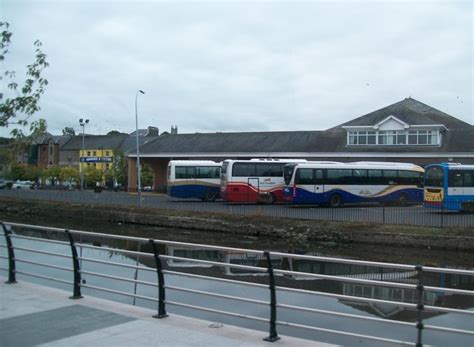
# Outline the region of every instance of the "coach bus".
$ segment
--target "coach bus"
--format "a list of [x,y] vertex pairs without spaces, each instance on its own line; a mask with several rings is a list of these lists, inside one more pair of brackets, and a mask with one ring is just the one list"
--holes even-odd
[[285,164],[291,163],[306,162],[304,159],[252,159],[248,160],[225,160],[222,165],[220,194],[223,199],[228,202],[253,203],[262,203],[271,204],[277,202],[283,202],[283,192],[284,182],[283,173]]
[[220,177],[221,163],[217,163],[212,161],[201,161],[173,160],[169,162],[167,172],[167,195],[176,198],[193,198],[200,199],[204,201],[213,201],[219,197],[220,187]]
[[423,197],[422,181],[424,171],[422,167],[413,164],[403,163],[373,162],[355,162],[353,163],[326,164],[314,163],[302,163],[295,165],[286,165],[285,170],[285,180],[284,199],[294,204],[314,204],[335,207],[339,207],[346,203],[375,202],[387,204],[394,204],[405,205],[411,203],[422,203]]
[[474,165],[464,165],[457,163],[443,163],[427,165],[425,169],[424,188],[424,207],[452,211],[474,211]]

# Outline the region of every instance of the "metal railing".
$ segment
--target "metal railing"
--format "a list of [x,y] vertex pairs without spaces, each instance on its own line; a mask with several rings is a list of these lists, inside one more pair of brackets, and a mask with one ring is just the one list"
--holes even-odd
[[[278,340],[277,326],[338,335],[348,338],[356,338],[379,343],[423,346],[423,331],[428,330],[474,337],[474,331],[433,325],[428,325],[423,322],[423,312],[460,314],[474,321],[474,311],[463,309],[437,306],[426,302],[426,295],[431,292],[458,295],[474,296],[473,290],[432,286],[426,285],[424,277],[429,273],[457,276],[474,276],[474,270],[450,269],[424,266],[342,259],[237,248],[142,238],[14,223],[0,222],[5,238],[5,244],[0,244],[0,248],[6,248],[8,255],[0,258],[8,261],[8,268],[1,267],[0,270],[8,271],[8,284],[16,283],[18,274],[66,284],[72,284],[73,292],[71,299],[82,299],[81,288],[86,288],[127,297],[148,301],[157,304],[156,318],[164,318],[168,316],[166,305],[260,322],[268,324],[269,334],[265,339],[272,342]],[[276,294],[283,293],[313,295],[341,300],[349,300],[353,302],[392,305],[417,311],[416,322],[403,322],[384,318],[372,317],[323,309],[278,303]],[[382,323],[416,330],[416,341],[407,341],[336,329],[332,329],[276,319],[279,310],[284,310],[366,321],[370,323]],[[310,261],[390,269],[414,274],[412,283],[405,283],[332,275],[275,268],[274,261],[283,258],[294,261]],[[294,279],[298,277],[335,281],[343,283],[409,290],[416,291],[416,302],[408,302],[334,293],[276,285],[276,278]],[[204,280],[269,290],[268,300],[261,300],[165,284],[167,276],[179,276],[194,280]],[[267,318],[165,299],[168,291],[180,292],[268,307],[269,309]],[[184,262],[264,274],[269,278],[267,284],[170,270],[165,268],[162,261]],[[191,258],[160,253],[160,246],[184,249],[196,249],[221,252],[234,255],[234,259],[239,259],[239,255],[250,256],[263,266],[245,265],[220,261]],[[151,260],[155,268],[139,265],[138,261],[133,265],[83,256],[82,252],[87,249],[94,251],[98,250]],[[142,247],[149,246],[153,252],[133,251],[128,249],[99,246],[82,241],[87,238],[97,240],[133,241]],[[21,271],[16,268],[16,263],[24,263],[72,273],[72,282],[59,278],[26,271]],[[100,264],[130,269],[135,271],[133,278],[119,276],[93,271],[87,271],[81,268],[82,263]],[[135,287],[133,293],[85,283],[83,279],[85,275],[102,278],[107,280],[133,283]],[[15,245],[16,240],[21,240],[68,246],[71,254],[63,254],[42,249]],[[40,262],[17,257],[15,251],[40,254],[49,258],[66,258],[72,260],[72,268],[54,264],[54,260],[47,262]],[[137,285],[141,285],[156,288],[156,297],[137,294]],[[156,272],[157,280],[153,282],[138,279],[138,271]],[[24,231],[45,233],[49,238],[20,235]]]

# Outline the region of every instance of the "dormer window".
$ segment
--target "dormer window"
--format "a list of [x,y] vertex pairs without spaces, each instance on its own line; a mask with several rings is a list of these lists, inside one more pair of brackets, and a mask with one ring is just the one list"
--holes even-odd
[[376,140],[377,134],[375,131],[356,131],[352,132],[349,132],[349,145],[359,145],[376,144]]
[[394,116],[389,116],[384,120],[372,126],[348,126],[342,127],[347,130],[347,146],[367,145],[398,146],[440,146],[442,138],[441,130],[448,130],[442,125],[437,124],[431,125],[410,125],[400,120]]
[[348,131],[348,140],[347,145],[425,145],[429,146],[436,145],[441,145],[441,135],[439,130],[422,130],[404,131],[396,130],[392,131],[384,130],[382,131]]

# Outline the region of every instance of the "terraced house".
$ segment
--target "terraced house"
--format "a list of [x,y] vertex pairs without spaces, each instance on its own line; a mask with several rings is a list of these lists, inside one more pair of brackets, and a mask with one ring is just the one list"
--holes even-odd
[[[460,162],[474,165],[474,126],[412,98],[407,98],[398,102],[323,131],[291,131],[214,133],[176,134],[163,135],[141,146],[140,151],[141,160],[151,166],[154,172],[154,189],[163,191],[166,187],[166,170],[168,162],[173,159],[202,159],[220,161],[226,159],[272,158],[302,158],[310,160],[359,161],[383,161],[408,162],[423,165],[439,162]],[[136,189],[136,154],[129,152],[129,189]]]

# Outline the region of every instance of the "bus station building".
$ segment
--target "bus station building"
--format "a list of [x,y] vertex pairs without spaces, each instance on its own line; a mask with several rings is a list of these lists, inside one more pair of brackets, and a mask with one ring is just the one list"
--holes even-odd
[[[315,160],[350,162],[357,161],[382,161],[414,163],[423,166],[431,163],[448,162],[459,162],[465,164],[474,164],[474,126],[412,98],[408,98],[326,130],[250,132],[235,132],[197,133],[189,134],[165,133],[140,147],[140,162],[150,165],[154,173],[154,191],[164,191],[166,187],[167,164],[171,160],[209,160],[220,161],[228,159],[273,158],[296,158]],[[132,151],[127,153],[129,162],[128,186],[131,191],[136,190],[136,153]]]

